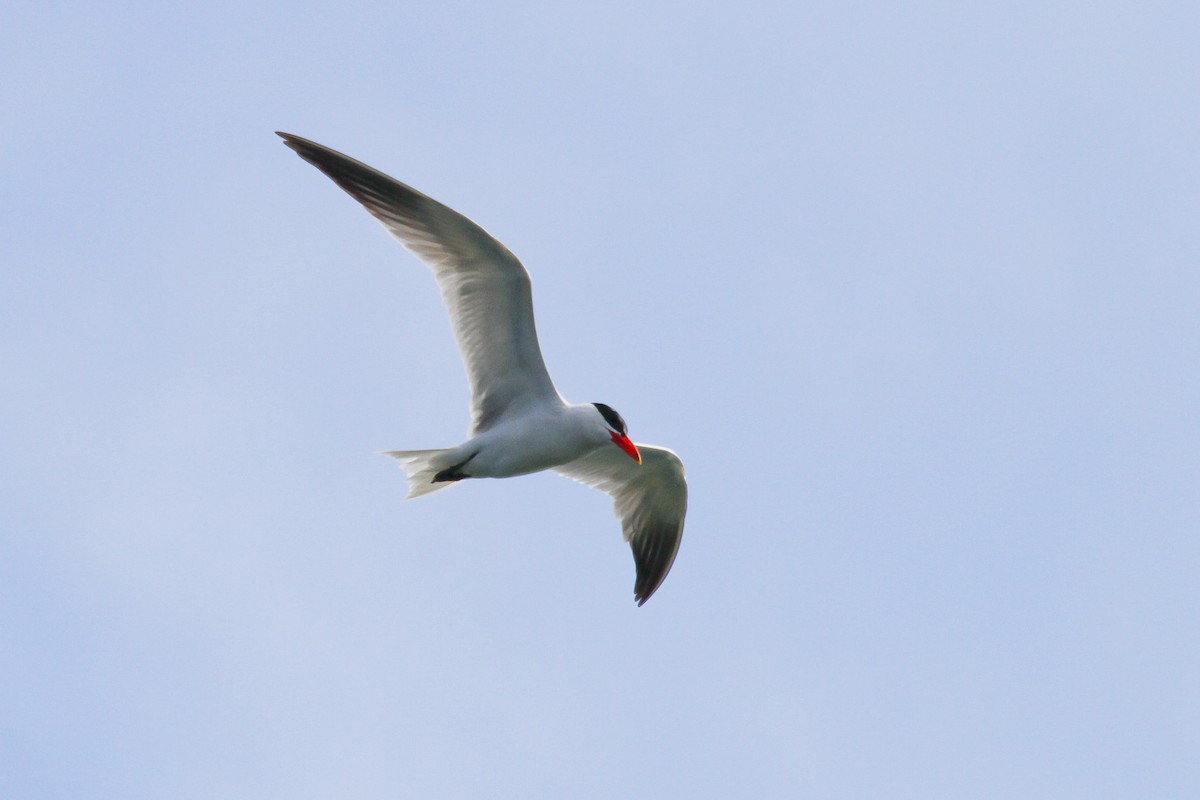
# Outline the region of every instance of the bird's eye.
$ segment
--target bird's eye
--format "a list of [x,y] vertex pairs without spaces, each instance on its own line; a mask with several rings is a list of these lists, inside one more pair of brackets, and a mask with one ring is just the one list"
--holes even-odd
[[625,423],[622,417],[614,409],[607,405],[602,403],[593,403],[606,422],[611,427],[623,436],[627,436],[627,432]]

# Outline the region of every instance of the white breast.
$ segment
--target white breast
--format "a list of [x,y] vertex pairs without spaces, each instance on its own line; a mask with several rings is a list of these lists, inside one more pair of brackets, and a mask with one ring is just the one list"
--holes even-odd
[[595,414],[584,408],[562,404],[557,407],[543,407],[522,415],[509,418],[463,445],[465,454],[477,453],[464,470],[473,477],[513,477],[553,468],[573,461],[589,453],[608,441],[592,418]]

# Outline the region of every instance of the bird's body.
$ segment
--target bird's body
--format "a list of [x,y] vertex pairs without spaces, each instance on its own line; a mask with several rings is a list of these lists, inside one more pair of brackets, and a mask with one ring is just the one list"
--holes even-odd
[[454,448],[390,452],[407,470],[411,497],[424,495],[468,478],[507,478],[550,469],[611,494],[638,567],[634,598],[643,604],[662,582],[671,567],[681,538],[688,495],[681,461],[669,450],[631,442],[621,415],[602,403],[569,404],[558,394],[545,367],[535,331],[529,275],[513,254],[469,219],[404,184],[334,150],[290,134],[280,133],[286,144],[352,195],[396,237],[435,272],[471,382],[473,419],[470,439]]
[[581,405],[558,403],[528,410],[523,414],[502,420],[493,427],[471,438],[458,449],[471,458],[469,473],[473,477],[505,478],[529,474],[559,466],[584,456],[599,447],[611,445],[610,436],[593,422],[597,412],[591,404]]
[[[459,472],[463,478],[505,478],[525,475],[561,466],[586,455],[599,447],[611,444],[610,435],[593,420],[599,416],[593,404],[577,405],[561,402],[541,405],[505,417],[459,446],[440,451],[393,451],[389,452],[402,460],[411,452],[440,454],[429,464],[436,474],[460,464]],[[452,480],[426,482],[411,472],[413,497],[447,486]]]

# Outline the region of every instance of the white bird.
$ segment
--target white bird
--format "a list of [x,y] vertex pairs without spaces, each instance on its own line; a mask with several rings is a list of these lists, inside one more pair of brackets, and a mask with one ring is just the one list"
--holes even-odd
[[390,452],[407,470],[410,498],[428,494],[467,478],[506,478],[549,469],[610,494],[636,563],[635,598],[640,607],[654,593],[668,574],[680,545],[687,503],[685,472],[679,457],[669,449],[631,442],[622,416],[603,403],[569,404],[558,394],[544,363],[536,334],[529,275],[521,263],[508,249],[471,220],[414,189],[352,158],[304,138],[278,131],[288,147],[319,169],[364,206],[396,239],[433,270],[447,308],[471,385],[473,420],[468,441],[453,448]]

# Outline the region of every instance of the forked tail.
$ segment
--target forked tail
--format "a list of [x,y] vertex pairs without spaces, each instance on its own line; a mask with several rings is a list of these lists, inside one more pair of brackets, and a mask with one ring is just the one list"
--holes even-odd
[[440,449],[401,451],[388,451],[384,454],[394,457],[399,461],[406,472],[409,486],[408,499],[428,494],[453,485],[453,481],[434,482],[434,478],[440,471],[454,465],[454,448]]

